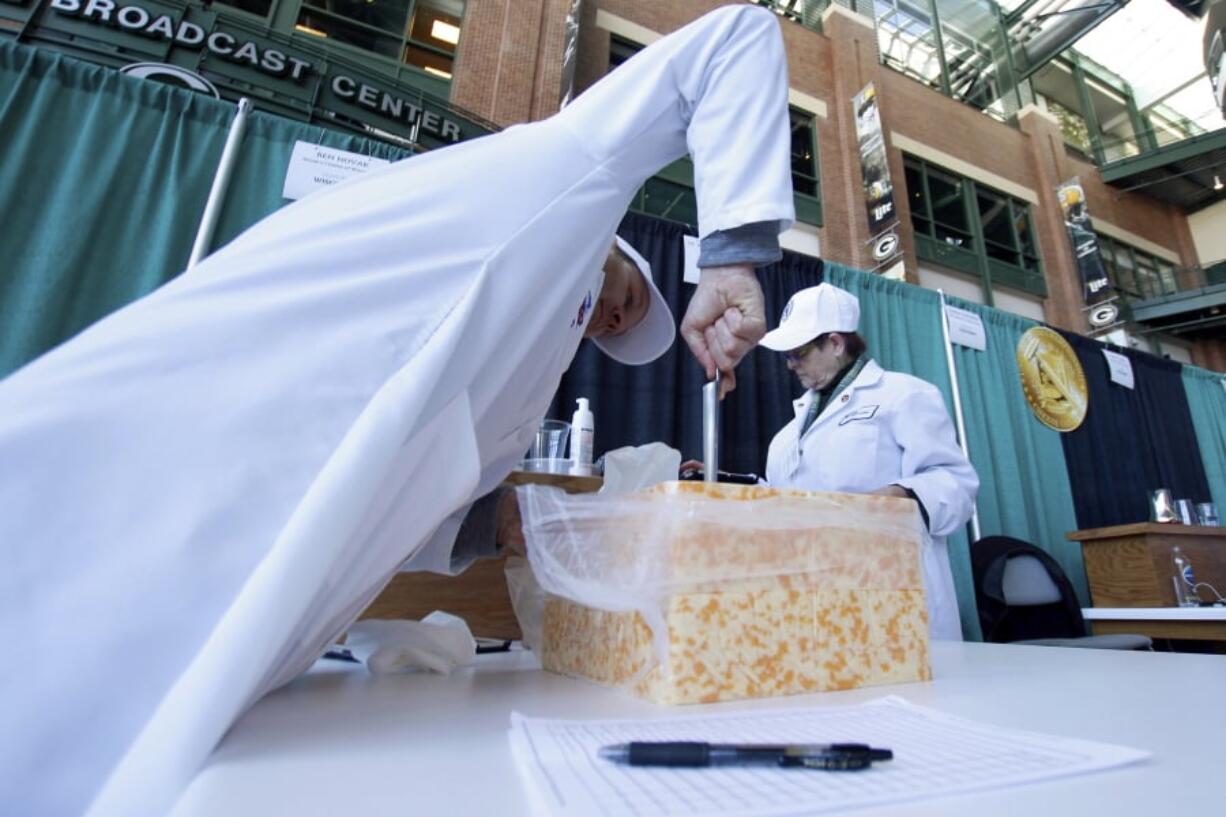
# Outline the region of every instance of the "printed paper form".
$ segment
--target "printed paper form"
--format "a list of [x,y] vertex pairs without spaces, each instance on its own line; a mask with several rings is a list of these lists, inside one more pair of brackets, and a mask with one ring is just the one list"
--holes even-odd
[[[810,814],[850,807],[900,802],[1039,781],[1114,767],[1144,759],[1149,753],[1119,746],[999,728],[916,706],[896,696],[852,706],[778,710],[629,720],[577,721],[529,718],[512,713],[511,739],[520,769],[544,807],[557,815],[615,817],[670,815],[765,815]],[[860,742],[893,749],[895,758],[858,773],[751,767],[671,769],[622,766],[596,757],[599,746],[637,741],[694,740],[714,742],[801,743]]]

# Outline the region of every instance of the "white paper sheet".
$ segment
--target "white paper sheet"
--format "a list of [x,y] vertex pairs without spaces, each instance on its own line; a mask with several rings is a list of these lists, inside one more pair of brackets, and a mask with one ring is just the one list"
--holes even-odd
[[950,342],[981,351],[986,351],[986,330],[979,315],[973,312],[950,305],[945,305],[945,311],[949,332]]
[[[849,807],[913,800],[1026,783],[1099,770],[1143,760],[1149,753],[1119,746],[999,728],[914,705],[897,696],[852,706],[773,710],[629,720],[575,721],[530,718],[512,713],[511,739],[520,768],[544,811],[569,817],[640,815],[778,815],[827,812]],[[713,742],[801,743],[864,742],[894,750],[895,759],[860,772],[832,772],[792,769],[729,767],[686,769],[627,767],[597,758],[599,746],[635,741],[702,740]]]
[[388,160],[306,142],[300,140],[295,142],[283,185],[283,198],[297,200],[321,189],[325,189],[389,164]]
[[1108,364],[1110,380],[1129,389],[1135,388],[1134,381],[1134,373],[1129,358],[1124,355],[1104,349],[1102,350]]

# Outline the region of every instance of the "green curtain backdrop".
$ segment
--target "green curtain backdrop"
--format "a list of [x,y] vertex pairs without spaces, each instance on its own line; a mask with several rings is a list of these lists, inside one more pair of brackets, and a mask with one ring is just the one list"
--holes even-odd
[[234,106],[161,84],[122,76],[113,70],[9,42],[0,43],[0,188],[7,192],[0,200],[0,359],[0,377],[175,275],[187,260]]
[[1205,370],[1198,367],[1185,365],[1181,373],[1205,472],[1213,502],[1217,507],[1220,519],[1226,512],[1226,375]]
[[955,344],[954,353],[971,456],[981,480],[978,508],[981,536],[1004,535],[1028,541],[1050,554],[1067,574],[1083,606],[1089,606],[1089,596],[1079,542],[1068,541],[1065,534],[1078,529],[1063,445],[1059,433],[1038,422],[1023,395],[1015,353],[1019,337],[1037,323],[1017,315],[948,297],[949,304],[978,314],[985,328],[987,350],[979,351]]
[[[19,193],[0,197],[0,366],[1,377],[181,272],[187,262],[236,106],[183,89],[118,74],[114,70],[31,47],[0,40],[0,189]],[[380,142],[254,111],[249,119],[213,240],[213,248],[223,245],[251,224],[287,203],[280,195],[294,141],[301,140],[394,161],[408,153]]]

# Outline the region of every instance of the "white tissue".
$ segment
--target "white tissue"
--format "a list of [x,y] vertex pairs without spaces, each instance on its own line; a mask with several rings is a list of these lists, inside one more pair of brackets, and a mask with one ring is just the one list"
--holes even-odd
[[603,484],[599,492],[603,494],[616,494],[632,492],[666,481],[677,480],[681,462],[681,452],[658,441],[641,446],[620,448],[606,453],[604,459]]
[[422,669],[442,674],[448,674],[457,667],[470,665],[475,659],[476,643],[466,622],[457,616],[436,610],[420,621],[368,619],[357,622],[349,629],[345,644],[354,657],[364,662],[372,674],[409,672]]

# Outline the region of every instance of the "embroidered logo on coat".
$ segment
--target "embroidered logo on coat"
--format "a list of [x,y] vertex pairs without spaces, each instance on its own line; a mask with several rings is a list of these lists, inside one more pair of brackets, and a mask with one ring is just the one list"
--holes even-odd
[[592,305],[593,299],[592,292],[589,290],[586,294],[584,299],[579,306],[577,312],[575,319],[570,323],[571,328],[582,325]]
[[841,426],[851,422],[871,419],[875,414],[880,406],[877,405],[864,407],[841,418],[838,425]]

